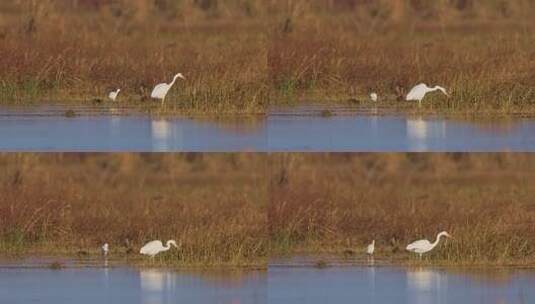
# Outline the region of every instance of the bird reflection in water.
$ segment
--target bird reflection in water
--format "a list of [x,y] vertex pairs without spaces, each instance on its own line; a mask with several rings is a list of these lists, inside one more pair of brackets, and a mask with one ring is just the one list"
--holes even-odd
[[160,119],[158,120],[153,120],[151,123],[151,132],[153,145],[153,149],[157,151],[164,151],[170,149],[169,143],[177,140],[173,136],[172,124],[168,121],[164,119]]
[[440,303],[447,293],[447,277],[442,275],[439,271],[421,268],[415,268],[417,269],[412,269],[407,272],[407,277],[408,293],[411,298],[409,302],[417,304],[420,303]]
[[166,303],[166,297],[167,292],[171,290],[174,284],[174,280],[172,275],[170,273],[153,269],[146,269],[140,271],[140,283],[143,296],[143,303],[150,304],[159,304]]
[[171,278],[169,273],[153,269],[146,270],[140,270],[140,277],[141,287],[143,291],[154,292],[160,292],[166,289],[166,286],[170,285]]
[[142,295],[142,303],[147,304],[180,303],[234,303],[238,304],[242,302],[244,296],[250,296],[246,290],[251,277],[238,276],[235,278],[231,275],[226,274],[219,275],[211,273],[207,274],[199,273],[195,274],[189,273],[180,273],[158,269],[143,269],[139,271],[140,287]]
[[445,121],[428,121],[421,118],[415,119],[407,119],[406,124],[406,128],[408,141],[409,145],[409,149],[419,151],[425,151],[429,150],[429,141],[434,138],[437,139],[441,139],[446,137],[446,125]]

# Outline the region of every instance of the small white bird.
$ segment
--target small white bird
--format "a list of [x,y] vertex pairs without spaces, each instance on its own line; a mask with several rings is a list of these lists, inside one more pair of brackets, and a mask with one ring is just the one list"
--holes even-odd
[[410,90],[406,97],[406,101],[417,101],[420,103],[425,97],[427,93],[433,92],[438,90],[442,92],[447,96],[449,96],[447,92],[446,93],[446,89],[440,86],[436,86],[432,88],[428,87],[426,84],[422,83],[416,86]]
[[453,237],[445,231],[438,233],[435,243],[434,241],[434,244],[427,240],[419,240],[409,244],[406,248],[406,250],[415,253],[419,254],[420,258],[422,257],[422,254],[426,253],[434,249],[438,244],[442,236],[443,236],[451,238]]
[[373,102],[377,102],[378,101],[378,97],[377,93],[374,92],[370,94],[370,98]]
[[116,101],[117,98],[119,93],[120,93],[121,89],[118,89],[115,91],[110,92],[108,96],[111,101]]
[[165,248],[160,240],[154,240],[144,245],[140,250],[140,254],[146,255],[151,257],[152,258],[158,254],[158,253],[166,251],[170,249],[173,244],[177,249],[178,247],[175,240],[171,240],[167,241],[166,246]]
[[367,246],[367,248],[366,252],[368,255],[372,255],[374,254],[375,246],[375,240],[373,240],[372,243]]
[[178,78],[185,80],[185,78],[181,73],[177,73],[174,77],[171,83],[169,84],[165,83],[161,83],[155,86],[151,94],[151,98],[158,99],[162,100],[162,104],[164,103],[166,95],[174,84]]
[[109,247],[108,243],[105,243],[101,248],[102,254],[105,256],[107,256],[109,251]]

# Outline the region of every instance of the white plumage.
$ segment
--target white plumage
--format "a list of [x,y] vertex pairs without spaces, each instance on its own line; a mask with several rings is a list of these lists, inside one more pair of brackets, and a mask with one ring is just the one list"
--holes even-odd
[[375,246],[375,240],[373,240],[372,243],[367,246],[367,248],[366,252],[368,255],[372,255],[374,254]]
[[370,95],[370,99],[374,102],[377,102],[378,101],[378,97],[377,93],[373,92],[375,93],[371,93]]
[[140,250],[140,254],[146,255],[152,257],[156,256],[158,253],[166,251],[170,249],[172,244],[173,245],[177,248],[178,248],[176,241],[172,240],[167,241],[165,248],[160,240],[154,240],[144,245]]
[[102,254],[106,256],[107,255],[109,251],[109,247],[108,243],[105,243],[101,248]]
[[164,83],[157,84],[154,88],[151,94],[151,98],[163,100],[162,101],[163,104],[165,100],[165,98],[171,88],[174,84],[178,78],[184,79],[185,81],[185,77],[180,73],[179,73],[174,76],[174,77],[171,83],[170,84]]
[[110,92],[108,96],[111,101],[116,101],[117,98],[119,93],[122,90],[118,89],[115,91]]
[[407,102],[408,101],[417,101],[421,103],[421,102],[425,97],[427,93],[433,92],[438,90],[442,92],[447,96],[449,96],[446,91],[446,89],[440,86],[436,86],[432,88],[428,87],[426,84],[422,83],[416,86],[410,90],[406,97]]
[[406,250],[420,255],[421,258],[422,254],[426,253],[434,249],[438,244],[442,236],[451,238],[452,236],[445,231],[443,231],[437,235],[436,241],[433,243],[427,240],[418,240],[414,242],[409,244],[406,248]]

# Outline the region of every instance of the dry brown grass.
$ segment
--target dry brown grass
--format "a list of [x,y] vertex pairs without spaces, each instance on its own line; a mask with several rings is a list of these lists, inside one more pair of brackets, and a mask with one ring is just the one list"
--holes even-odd
[[456,239],[440,246],[431,256],[431,262],[464,263],[502,263],[533,264],[535,260],[535,190],[531,186],[535,170],[535,158],[528,154],[501,154],[131,154],[0,154],[0,167],[4,168],[0,181],[0,252],[17,254],[76,254],[80,249],[96,254],[102,242],[111,243],[114,256],[125,256],[125,240],[129,238],[135,253],[144,242],[154,239],[176,239],[184,244],[183,250],[171,251],[163,261],[180,265],[263,264],[270,254],[341,253],[348,248],[359,252],[373,238],[377,239],[378,257],[395,257],[398,262],[407,257],[403,249],[408,242],[420,238],[433,239],[440,230],[450,231]]
[[207,264],[235,264],[260,263],[267,253],[266,214],[267,197],[265,177],[265,162],[262,157],[253,155],[157,154],[3,154],[0,158],[3,173],[0,179],[0,247],[2,252],[23,253],[53,253],[74,254],[80,250],[96,252],[104,242],[108,242],[116,255],[124,255],[126,249],[125,240],[129,240],[135,255],[145,242],[155,239],[175,239],[183,243],[183,250],[171,252],[172,262],[186,264],[198,263]]
[[452,91],[453,97],[446,102],[442,99],[428,105],[433,111],[513,113],[533,113],[535,74],[532,46],[535,39],[530,13],[534,9],[532,1],[479,1],[475,0],[433,1],[294,0],[289,1],[239,0],[224,1],[210,0],[165,1],[111,1],[95,0],[73,1],[48,0],[44,1],[29,0],[0,4],[0,89],[2,101],[61,100],[84,101],[103,96],[112,88],[123,87],[122,101],[144,101],[154,84],[168,80],[178,71],[184,72],[188,80],[178,84],[169,101],[180,106],[175,111],[251,113],[263,112],[268,104],[306,100],[339,102],[351,98],[363,99],[374,89],[385,99],[393,101],[419,81],[442,84]]
[[309,252],[341,252],[345,249],[362,250],[368,242],[375,238],[380,256],[403,253],[406,243],[423,237],[433,240],[438,232],[446,229],[457,238],[440,247],[433,255],[438,260],[455,263],[533,263],[535,259],[535,207],[533,200],[535,189],[530,186],[534,177],[535,158],[528,154],[374,154],[351,155],[327,154],[323,155],[291,154],[273,158],[272,199],[269,210],[269,223],[274,252]]

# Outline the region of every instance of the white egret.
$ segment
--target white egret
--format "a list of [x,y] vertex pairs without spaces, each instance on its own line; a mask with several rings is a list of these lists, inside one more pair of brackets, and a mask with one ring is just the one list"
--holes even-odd
[[163,104],[165,100],[165,98],[167,94],[178,78],[185,80],[185,78],[181,73],[177,73],[174,77],[171,83],[169,84],[165,83],[161,83],[155,86],[151,94],[151,98],[157,99],[161,99]]
[[422,254],[426,253],[434,249],[438,244],[442,236],[452,238],[450,234],[445,231],[443,231],[438,234],[435,242],[433,243],[427,240],[419,240],[409,244],[406,248],[406,250],[415,253],[419,254],[420,258],[422,257]]
[[367,246],[367,248],[366,252],[368,255],[372,255],[374,254],[375,246],[375,240],[373,240],[372,243]]
[[410,90],[406,97],[406,101],[418,101],[420,104],[422,100],[423,100],[427,93],[433,92],[438,90],[442,92],[447,96],[449,96],[447,92],[446,93],[446,89],[440,86],[436,86],[432,88],[428,87],[426,84],[422,83],[416,86]]
[[102,253],[104,256],[108,256],[107,255],[109,251],[109,247],[108,243],[105,243],[101,248]]
[[121,89],[117,89],[116,91],[113,91],[108,94],[108,98],[112,101],[116,101],[117,98],[119,93],[120,93]]
[[172,240],[167,241],[166,246],[164,247],[162,242],[158,240],[154,240],[144,245],[140,250],[140,254],[146,255],[151,257],[152,258],[158,254],[158,253],[166,251],[170,249],[172,244],[173,245],[177,248],[178,248],[176,241]]
[[370,98],[373,102],[377,102],[378,101],[378,97],[377,93],[374,92],[370,94]]

